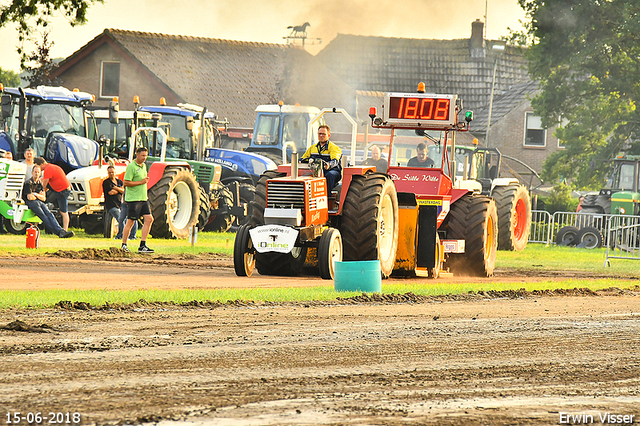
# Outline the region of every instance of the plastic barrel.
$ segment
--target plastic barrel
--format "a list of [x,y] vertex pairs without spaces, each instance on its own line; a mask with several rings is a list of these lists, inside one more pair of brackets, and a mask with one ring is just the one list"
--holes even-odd
[[373,260],[371,261],[344,261],[340,262],[336,261],[334,265],[334,287],[336,291],[380,292],[381,292],[381,269],[379,260]]

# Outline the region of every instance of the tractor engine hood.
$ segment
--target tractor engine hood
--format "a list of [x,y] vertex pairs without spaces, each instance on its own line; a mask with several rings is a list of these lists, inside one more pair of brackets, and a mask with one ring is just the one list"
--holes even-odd
[[48,162],[60,165],[66,173],[79,168],[90,166],[98,158],[99,150],[99,146],[97,142],[77,135],[61,133],[55,133],[50,135],[45,150],[45,158]]
[[277,165],[270,159],[258,154],[219,148],[206,148],[204,161],[221,165],[223,169],[223,181],[229,175],[246,175],[251,177],[256,181],[262,173],[268,170],[277,170]]

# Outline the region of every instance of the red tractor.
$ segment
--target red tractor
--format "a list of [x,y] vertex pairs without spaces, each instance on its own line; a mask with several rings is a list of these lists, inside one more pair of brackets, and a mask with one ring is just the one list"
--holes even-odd
[[[469,111],[462,122],[457,121],[463,107],[455,95],[386,93],[381,118],[373,107],[370,112],[373,128],[391,128],[392,133],[387,151],[389,160],[388,173],[376,173],[371,166],[344,166],[341,188],[331,194],[327,193],[325,179],[306,171],[299,173],[297,164],[279,166],[278,171],[264,173],[257,186],[252,216],[248,224],[237,231],[234,249],[234,264],[237,275],[250,276],[255,266],[262,275],[296,275],[306,266],[317,266],[322,277],[328,279],[333,278],[333,262],[344,260],[380,260],[382,277],[424,275],[435,278],[444,267],[460,275],[489,276],[493,274],[497,244],[497,215],[495,203],[491,198],[453,187],[451,178],[444,171],[456,169],[448,157],[446,146],[454,141],[456,131],[467,131],[473,114]],[[393,133],[394,129],[438,130],[442,135],[438,142],[444,144],[440,163],[427,168],[411,167],[397,163],[393,147]],[[350,155],[355,153],[355,139],[353,139]]]

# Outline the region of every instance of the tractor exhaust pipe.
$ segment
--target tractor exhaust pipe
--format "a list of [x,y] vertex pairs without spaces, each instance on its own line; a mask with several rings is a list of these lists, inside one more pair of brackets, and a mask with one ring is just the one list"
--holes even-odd
[[291,173],[293,178],[296,179],[298,176],[298,153],[294,151],[291,155]]

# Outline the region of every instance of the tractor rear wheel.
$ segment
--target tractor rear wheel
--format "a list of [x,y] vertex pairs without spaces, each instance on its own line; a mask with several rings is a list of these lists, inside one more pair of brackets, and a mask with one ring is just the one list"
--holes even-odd
[[[304,265],[307,253],[307,247],[296,246],[290,253],[255,253],[256,267],[259,273],[263,275],[294,276],[300,273]],[[260,178],[255,190],[255,197],[251,204],[251,215],[247,224],[251,228],[264,224],[264,213],[267,195],[266,190],[266,184],[267,180],[284,176],[287,174],[274,171],[266,171]]]
[[498,232],[498,225],[497,210],[493,199],[485,196],[467,194],[452,204],[444,226],[447,233],[447,239],[465,240],[465,253],[450,253],[446,264],[454,274],[477,276],[492,276],[495,266]]
[[198,229],[203,230],[208,223],[210,214],[210,200],[209,195],[202,186],[199,185],[199,193],[200,205],[198,219]]
[[197,225],[200,206],[198,183],[192,173],[185,169],[166,168],[163,176],[148,192],[150,208],[154,219],[150,232],[155,238],[187,238],[192,227]]
[[223,213],[217,212],[210,217],[207,224],[204,229],[206,231],[221,232],[225,232],[229,230],[234,219],[234,218],[229,212],[233,204],[233,195],[228,187],[222,187],[219,189],[212,191],[211,196],[211,211],[215,210],[226,211]]
[[531,224],[531,204],[530,197],[525,186],[516,184],[504,186],[495,188],[492,194],[496,204],[498,219],[498,250],[523,251],[527,244],[530,232]]
[[253,201],[250,204],[251,214],[249,217],[248,223],[253,227],[264,224],[264,210],[266,206],[266,184],[267,180],[276,178],[286,176],[286,173],[279,172],[271,170],[272,171],[267,171],[262,174],[255,188]]
[[[232,227],[236,226],[238,227],[247,223],[248,223],[251,216],[252,205],[251,203],[255,197],[255,187],[250,184],[244,183],[239,185],[239,198],[234,205],[240,205],[244,203],[247,205],[247,214],[244,218],[236,217],[233,223]],[[234,193],[234,200],[236,198]]]
[[398,204],[397,195],[394,183],[387,175],[379,173],[368,173],[364,175],[354,175],[348,189],[343,210],[341,231],[344,249],[343,258],[348,261],[369,260],[380,260],[381,271],[384,278],[389,277],[394,267],[397,248],[398,234]]
[[334,279],[334,266],[336,261],[342,261],[343,249],[341,234],[336,228],[329,228],[324,230],[319,242],[318,249],[318,265],[321,278],[326,279]]

